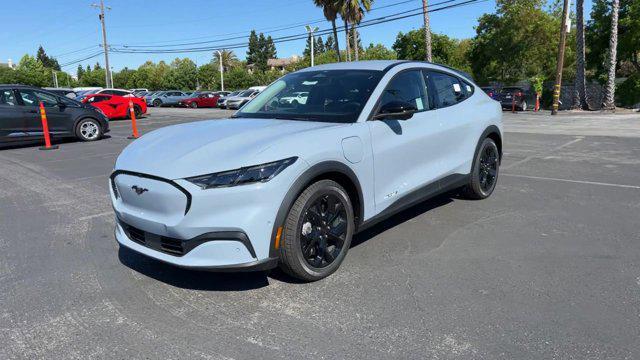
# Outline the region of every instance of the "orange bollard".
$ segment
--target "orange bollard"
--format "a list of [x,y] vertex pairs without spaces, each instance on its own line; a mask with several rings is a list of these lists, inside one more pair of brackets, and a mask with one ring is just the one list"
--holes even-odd
[[515,106],[515,96],[517,95],[513,94],[512,95],[512,113],[516,113]]
[[540,97],[538,93],[536,93],[536,101],[535,110],[537,113],[540,109]]
[[45,142],[45,146],[38,148],[41,150],[52,150],[60,148],[57,145],[53,146],[51,144],[50,136],[46,114],[43,102],[40,102],[39,106],[43,131]]
[[129,110],[131,118],[132,124],[132,135],[127,138],[129,139],[136,139],[139,137],[136,120],[135,112],[133,104],[133,103],[130,99],[129,104]]

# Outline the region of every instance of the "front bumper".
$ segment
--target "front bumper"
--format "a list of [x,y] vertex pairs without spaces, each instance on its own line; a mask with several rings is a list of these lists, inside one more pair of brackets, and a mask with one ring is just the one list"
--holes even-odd
[[[138,174],[127,171],[116,171],[109,186],[116,219],[115,236],[120,245],[163,262],[186,268],[217,270],[260,270],[277,266],[277,258],[272,258],[272,237],[276,215],[285,196],[298,174],[302,173],[308,166],[305,161],[299,160],[268,182],[231,187],[203,190],[185,180],[166,180],[150,175]],[[140,194],[136,193],[134,187],[148,189]]]

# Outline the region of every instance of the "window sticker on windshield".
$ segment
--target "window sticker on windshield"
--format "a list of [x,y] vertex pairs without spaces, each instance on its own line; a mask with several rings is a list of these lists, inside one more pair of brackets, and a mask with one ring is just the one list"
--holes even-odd
[[422,98],[417,98],[416,101],[416,107],[419,111],[424,110],[424,107]]
[[467,85],[466,86],[467,92],[471,92],[472,90],[471,86]]
[[455,92],[461,92],[461,88],[459,84],[455,83],[454,82],[453,87]]

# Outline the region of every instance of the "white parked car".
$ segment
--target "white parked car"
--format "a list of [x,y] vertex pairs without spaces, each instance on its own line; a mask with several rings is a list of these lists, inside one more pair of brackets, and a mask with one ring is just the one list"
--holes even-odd
[[[496,187],[503,146],[502,115],[500,104],[490,98],[466,75],[450,68],[429,63],[405,61],[368,61],[328,64],[304,69],[281,77],[235,114],[232,119],[204,121],[168,126],[146,134],[126,147],[117,160],[110,181],[110,191],[116,218],[115,236],[122,246],[163,262],[186,268],[218,270],[262,270],[279,266],[294,277],[309,281],[318,280],[336,271],[347,254],[353,235],[411,206],[443,192],[458,189],[469,198],[482,199],[490,196]],[[294,92],[308,92],[307,102],[296,107],[280,106],[278,99]]]
[[227,98],[225,101],[225,105],[227,109],[239,109],[259,94],[261,90],[255,89],[249,89],[244,91],[235,96]]

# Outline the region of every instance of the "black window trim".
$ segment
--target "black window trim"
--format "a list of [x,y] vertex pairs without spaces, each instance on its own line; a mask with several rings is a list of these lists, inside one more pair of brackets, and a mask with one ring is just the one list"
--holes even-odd
[[[440,101],[438,94],[435,88],[435,84],[431,78],[429,78],[429,85],[430,89],[429,94],[433,93],[433,97],[437,97],[437,100],[434,104],[435,106],[434,110],[447,108],[450,107],[455,106],[465,101],[471,97],[475,92],[475,86],[458,75],[457,74],[438,69],[427,68],[423,68],[423,72],[433,72],[440,73],[456,78],[462,84],[468,84],[472,89],[471,94],[469,95],[463,100],[447,106],[439,107]],[[462,90],[466,93],[466,89]]]
[[[383,94],[387,87],[396,77],[405,72],[413,71],[417,71],[421,73],[425,70],[429,69],[425,67],[412,67],[410,68],[402,69],[393,75],[384,85],[383,91],[378,97],[375,104],[370,113],[366,121],[373,121],[377,120],[374,117],[377,113],[380,108]],[[429,103],[428,109],[417,111],[414,114],[435,110],[433,106],[430,86],[427,82],[423,74],[422,78],[426,86],[427,96]],[[394,64],[395,65],[404,64],[402,63]]]

